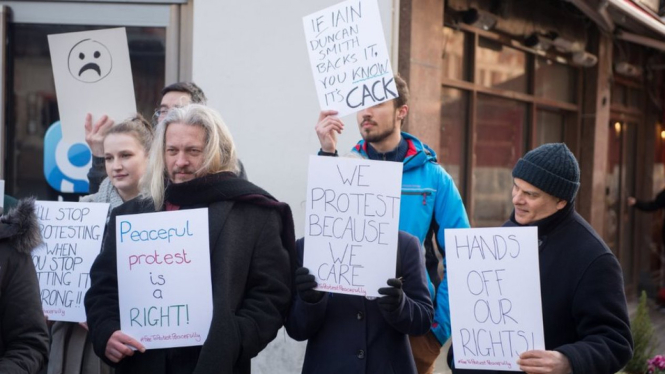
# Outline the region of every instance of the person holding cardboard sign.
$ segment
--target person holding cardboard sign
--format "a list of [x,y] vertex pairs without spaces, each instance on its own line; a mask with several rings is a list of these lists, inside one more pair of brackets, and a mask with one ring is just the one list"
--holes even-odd
[[[314,277],[307,268],[301,267],[295,273],[296,294],[285,325],[288,334],[297,341],[308,340],[302,374],[347,373],[351,374],[370,373],[390,373],[417,374],[407,335],[419,336],[429,331],[432,322],[433,310],[427,285],[427,277],[417,238],[401,230],[398,235],[398,241],[396,278],[387,279],[386,286],[378,290],[382,297],[372,301],[362,296],[327,293],[314,290],[317,285]],[[297,249],[301,265],[303,257],[304,238],[297,241]]]
[[[91,270],[92,286],[84,298],[94,351],[106,362],[115,367],[118,374],[129,373],[250,373],[250,359],[258,354],[276,335],[287,313],[291,298],[291,275],[295,270],[295,240],[291,213],[288,205],[279,202],[262,189],[239,177],[235,146],[228,129],[217,112],[202,105],[194,104],[181,108],[173,108],[157,126],[141,197],[122,205],[112,212],[103,247]],[[139,341],[121,331],[119,310],[116,238],[116,220],[118,216],[173,210],[208,208],[213,315],[207,338],[200,346],[147,350]]]
[[[580,172],[577,160],[564,143],[543,144],[525,154],[517,163],[512,172],[514,183],[512,192],[514,212],[504,226],[534,226],[538,228],[540,281],[542,303],[545,350],[532,350],[521,353],[517,362],[520,370],[529,373],[567,374],[572,373],[597,374],[610,374],[618,371],[631,359],[633,343],[629,322],[621,267],[617,259],[593,228],[575,211],[574,204],[580,184]],[[469,373],[486,374],[494,371],[452,369],[454,373]],[[452,349],[449,353],[449,362],[454,362]]]
[[[145,172],[148,160],[148,155],[152,141],[152,127],[143,117],[138,116],[126,120],[112,127],[106,133],[103,140],[104,159],[107,178],[103,180],[98,192],[81,198],[80,202],[89,202],[110,203],[109,208],[112,209],[138,196],[139,192],[139,181]],[[88,339],[87,325],[68,322],[55,322],[51,328],[52,340],[52,348],[49,355],[48,374],[80,374],[111,373],[111,368],[105,364],[94,354],[92,345]],[[102,122],[107,121],[103,116]]]
[[[398,98],[361,110],[356,116],[362,139],[351,151],[351,155],[368,159],[400,162],[404,164],[400,210],[401,214],[399,228],[417,237],[426,249],[426,266],[428,271],[431,296],[435,306],[434,322],[430,333],[422,336],[409,337],[419,374],[432,373],[441,347],[451,335],[447,279],[445,273],[445,253],[444,232],[445,228],[468,228],[469,224],[466,212],[459,193],[450,175],[438,164],[435,152],[414,136],[400,130],[408,112],[408,100],[409,92],[406,82],[399,76],[394,77],[398,93]],[[321,145],[320,156],[337,156],[337,134],[343,132],[344,124],[337,116],[337,111],[321,111],[315,130]],[[443,256],[444,278],[440,280],[438,274],[439,261],[435,253],[435,245]]]

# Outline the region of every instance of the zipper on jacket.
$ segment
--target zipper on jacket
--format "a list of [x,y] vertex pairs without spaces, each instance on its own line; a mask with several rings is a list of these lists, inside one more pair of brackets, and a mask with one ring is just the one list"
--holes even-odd
[[403,191],[402,194],[405,195],[422,195],[423,198],[422,203],[423,205],[427,205],[427,200],[426,202],[427,196],[433,195],[431,191],[418,192],[416,191]]

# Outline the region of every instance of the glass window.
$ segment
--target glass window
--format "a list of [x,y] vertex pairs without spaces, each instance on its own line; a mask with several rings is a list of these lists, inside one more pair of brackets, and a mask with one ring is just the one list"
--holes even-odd
[[467,69],[468,65],[465,53],[465,40],[466,34],[462,31],[456,30],[449,27],[444,27],[443,30],[444,35],[443,62],[443,76],[450,79],[462,80],[466,80],[468,76]]
[[479,95],[476,114],[477,122],[474,136],[475,144],[473,151],[474,162],[473,175],[473,210],[472,215],[475,226],[481,227],[500,226],[508,219],[513,209],[511,196],[512,184],[512,170],[515,164],[524,152],[524,131],[526,123],[526,104],[506,99],[483,95]]
[[[60,193],[51,188],[45,180],[43,168],[44,150],[44,133],[59,118],[56,95],[47,39],[47,35],[52,34],[107,28],[107,26],[88,26],[37,24],[10,24],[9,64],[13,69],[10,74],[8,89],[10,93],[7,134],[7,139],[13,140],[7,144],[7,192],[17,197],[36,196],[40,199],[55,200],[59,194],[67,200],[79,200],[77,195]],[[137,106],[137,110],[149,119],[160,97],[160,92],[164,85],[165,69],[165,28],[141,27],[126,27]]]
[[468,100],[468,92],[453,88],[444,87],[442,90],[442,116],[441,121],[442,125],[440,139],[440,148],[438,154],[439,161],[450,175],[453,179],[461,194],[464,196],[464,175],[463,171],[466,148],[465,132],[467,120]]
[[486,87],[515,91],[523,93],[527,93],[526,57],[526,53],[485,38],[480,38],[476,59],[476,69],[477,83]]
[[611,93],[611,100],[612,104],[616,104],[621,106],[625,106],[626,104],[627,88],[623,85],[618,84],[614,84]]
[[536,118],[537,118],[536,129],[536,142],[535,147],[547,143],[554,143],[563,142],[563,133],[565,117],[562,113],[546,110],[538,110]]
[[576,78],[575,80],[576,70],[569,66],[557,63],[549,59],[538,56],[535,62],[535,96],[560,101],[573,103],[575,99],[574,91]]

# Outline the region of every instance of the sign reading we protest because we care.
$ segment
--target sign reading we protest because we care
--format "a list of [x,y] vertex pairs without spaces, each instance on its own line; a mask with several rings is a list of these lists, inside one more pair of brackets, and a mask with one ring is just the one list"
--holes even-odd
[[520,371],[516,361],[523,352],[536,349],[545,349],[543,328],[539,268],[537,227],[513,227],[507,228],[445,229],[446,255],[449,287],[453,346],[455,354],[455,366],[460,369],[475,369]]
[[84,296],[90,286],[89,272],[93,262],[100,252],[109,204],[105,203],[91,203],[36,201],[35,206],[44,244],[32,251],[32,259],[37,273],[43,310],[45,315],[52,321],[85,322],[86,318],[83,302]]
[[208,208],[118,216],[116,220],[116,238],[118,283],[121,331],[139,341],[148,349],[167,348],[202,345],[207,337],[212,317],[212,294],[208,223]]
[[387,279],[396,277],[396,261],[400,206],[402,163],[388,162],[349,158],[310,156],[306,214],[304,265],[315,276],[319,291],[378,297],[378,289],[386,286]]
[[392,100],[398,96],[381,22],[377,0],[348,0],[305,17],[303,19],[308,50],[321,110],[331,109],[338,111],[340,116],[350,114],[385,101]]

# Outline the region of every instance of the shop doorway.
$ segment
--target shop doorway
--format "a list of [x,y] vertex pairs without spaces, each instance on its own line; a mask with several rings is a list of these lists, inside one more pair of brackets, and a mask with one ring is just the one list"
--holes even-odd
[[635,278],[634,273],[635,262],[634,241],[634,210],[629,208],[626,202],[628,197],[635,195],[636,176],[637,122],[633,121],[622,121],[614,119],[610,121],[608,135],[608,156],[606,179],[606,197],[605,226],[604,241],[620,261],[624,274],[624,279],[627,288],[631,288]]

